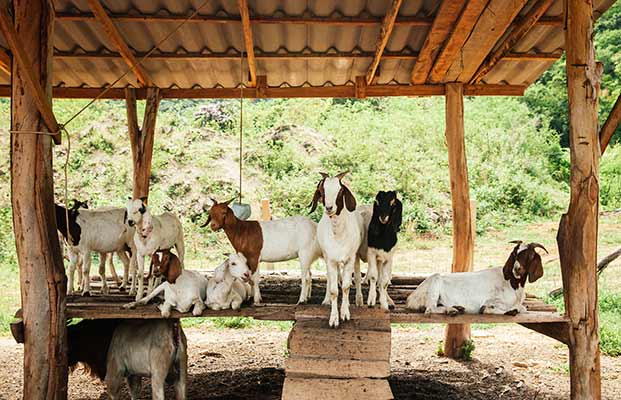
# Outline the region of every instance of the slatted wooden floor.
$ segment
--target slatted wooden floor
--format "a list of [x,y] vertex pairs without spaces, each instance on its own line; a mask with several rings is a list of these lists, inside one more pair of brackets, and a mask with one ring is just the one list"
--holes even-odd
[[[327,318],[329,314],[329,307],[320,305],[325,293],[326,277],[313,277],[312,297],[307,305],[296,305],[300,289],[299,278],[285,273],[272,273],[262,276],[261,289],[263,304],[256,306],[244,304],[241,310],[222,310],[218,311],[204,310],[202,317],[246,316],[265,320],[294,320],[301,314],[318,318]],[[395,323],[512,323],[530,324],[551,323],[566,323],[568,319],[557,312],[556,308],[532,296],[528,296],[525,302],[528,312],[514,316],[496,315],[465,315],[450,316],[439,314],[428,315],[409,311],[404,308],[406,298],[424,278],[409,276],[394,276],[388,292],[396,305],[390,312],[390,322]],[[151,304],[130,310],[122,308],[123,304],[133,301],[133,297],[118,291],[114,283],[109,282],[110,294],[106,296],[99,295],[100,281],[93,277],[92,290],[93,295],[89,297],[69,296],[67,300],[67,316],[71,318],[103,319],[108,318],[135,318],[139,319],[160,318],[160,312],[156,305]],[[352,312],[373,314],[383,312],[377,308],[359,307],[352,306]],[[189,313],[173,312],[171,316],[177,318],[194,317]],[[350,302],[354,305],[355,289],[351,291]],[[366,300],[368,288],[363,284],[363,295]],[[19,310],[15,317],[21,317]]]

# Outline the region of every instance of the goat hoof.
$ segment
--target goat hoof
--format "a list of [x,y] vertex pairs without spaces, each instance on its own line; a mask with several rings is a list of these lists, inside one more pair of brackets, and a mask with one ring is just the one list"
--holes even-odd
[[90,297],[90,291],[83,291],[82,294],[83,297]]
[[389,304],[388,308],[391,310],[395,308],[395,305],[393,304]]
[[454,307],[450,307],[452,308],[447,309],[446,314],[448,314],[450,316],[455,316],[461,313]]
[[481,306],[479,310],[479,314],[484,314],[486,309],[486,306],[484,305],[482,306]]
[[464,314],[465,312],[465,308],[462,306],[454,306],[453,308],[457,310],[459,313],[460,314]]
[[518,310],[517,309],[513,309],[504,313],[506,314],[504,315],[513,316],[514,316],[518,314]]
[[122,286],[119,286],[118,288],[119,292],[120,292],[124,293],[126,290],[126,288]]

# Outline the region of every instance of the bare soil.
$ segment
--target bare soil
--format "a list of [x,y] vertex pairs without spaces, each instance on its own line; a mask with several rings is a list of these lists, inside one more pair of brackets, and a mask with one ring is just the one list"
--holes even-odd
[[[390,382],[396,399],[487,399],[569,399],[569,378],[566,347],[555,341],[516,325],[497,326],[485,329],[472,328],[476,348],[473,361],[454,361],[436,355],[438,343],[443,337],[443,326],[393,327],[392,344],[392,375]],[[270,328],[255,326],[249,329],[232,330],[197,327],[186,329],[189,346],[189,366],[188,399],[279,399],[284,377],[283,365],[288,332]],[[23,376],[21,364],[23,347],[6,338],[0,338],[0,399],[20,399]],[[108,399],[103,384],[90,378],[79,369],[69,376],[69,399]],[[603,399],[621,399],[621,358],[602,357],[602,377]],[[148,380],[144,381],[142,398],[150,399]]]

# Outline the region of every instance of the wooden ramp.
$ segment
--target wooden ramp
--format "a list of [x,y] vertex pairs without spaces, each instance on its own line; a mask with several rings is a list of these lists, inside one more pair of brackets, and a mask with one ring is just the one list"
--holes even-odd
[[301,310],[295,313],[295,324],[290,334],[288,342],[289,356],[285,362],[285,379],[282,396],[283,400],[348,399],[363,399],[383,400],[394,399],[387,379],[390,375],[390,359],[391,337],[390,314],[379,311],[352,307],[352,320],[341,323],[338,329],[328,327],[329,308],[324,308],[322,312]]

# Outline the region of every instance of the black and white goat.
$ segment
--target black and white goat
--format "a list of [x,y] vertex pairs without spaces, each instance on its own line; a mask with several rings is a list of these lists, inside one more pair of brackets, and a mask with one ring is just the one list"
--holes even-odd
[[376,286],[379,281],[379,301],[382,309],[388,310],[389,306],[394,306],[394,302],[388,295],[387,289],[392,277],[392,268],[393,258],[398,238],[397,237],[402,221],[402,202],[398,200],[396,191],[379,191],[376,196],[373,207],[373,213],[368,229],[368,241],[367,258],[368,268],[366,279],[369,283],[369,292],[367,300],[368,306],[375,306],[377,293]]
[[515,240],[516,244],[504,266],[473,272],[438,274],[431,275],[408,297],[406,307],[418,312],[455,314],[462,313],[475,314],[479,313],[492,314],[506,314],[513,315],[526,311],[523,303],[525,296],[524,287],[527,280],[532,283],[542,277],[544,273],[541,258],[535,249],[540,248],[547,252],[541,244],[535,243],[526,244]]
[[139,398],[143,377],[151,377],[152,396],[153,400],[165,400],[164,382],[174,385],[176,400],[186,399],[187,361],[187,342],[179,320],[125,320],[102,319],[98,320],[84,320],[74,325],[68,326],[68,365],[73,370],[80,362],[92,376],[105,382],[108,394],[112,400],[120,399],[123,382],[127,381],[132,400]]

